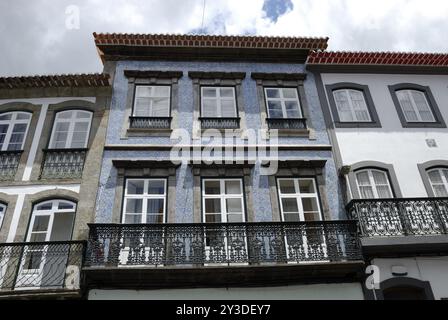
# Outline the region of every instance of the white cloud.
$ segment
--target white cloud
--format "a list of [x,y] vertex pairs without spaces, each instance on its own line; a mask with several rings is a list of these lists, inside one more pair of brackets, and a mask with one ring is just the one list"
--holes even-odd
[[[203,0],[61,0],[56,2],[49,0],[2,0],[0,4],[0,42],[4,45],[0,62],[0,71],[1,75],[48,73],[101,71],[101,65],[93,43],[92,32],[173,33],[184,33],[200,29],[201,25]],[[293,9],[280,16],[275,23],[266,16],[262,9],[264,0],[206,0],[205,18],[204,23],[208,33],[310,36],[330,36],[330,50],[376,50],[427,51],[447,52],[448,46],[444,34],[448,27],[448,0],[374,0],[293,0]],[[80,30],[65,30],[65,7],[72,4],[80,6],[81,26]]]

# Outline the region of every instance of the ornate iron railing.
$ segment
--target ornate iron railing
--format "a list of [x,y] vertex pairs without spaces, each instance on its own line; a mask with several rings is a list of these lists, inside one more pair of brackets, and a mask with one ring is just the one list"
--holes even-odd
[[44,151],[44,157],[42,166],[41,179],[68,178],[74,179],[81,178],[84,166],[85,159],[87,154],[87,149],[49,149]]
[[215,117],[200,117],[199,119],[201,122],[201,128],[204,129],[235,129],[239,128],[240,124],[240,118],[236,117],[221,117],[219,118]]
[[171,117],[143,117],[131,116],[130,119],[130,128],[137,129],[170,129],[171,125]]
[[0,180],[13,180],[17,171],[21,156],[23,151],[0,151]]
[[34,289],[42,288],[61,289],[67,289],[74,290],[79,289],[80,277],[80,271],[82,267],[85,243],[81,241],[67,241],[65,242],[5,243],[0,244],[0,291]]
[[89,224],[90,231],[86,256],[86,266],[166,266],[189,265],[196,267],[204,267],[212,265],[254,264],[316,262],[355,260],[361,259],[360,245],[355,221],[327,221],[325,222],[311,222],[285,223],[277,222],[265,223],[155,224]]
[[293,129],[291,130],[307,129],[306,120],[305,118],[268,118],[266,119],[268,126],[269,129]]
[[361,234],[366,237],[387,236],[427,235],[447,234],[448,226],[448,198],[409,198],[407,199],[383,199],[353,200],[347,206],[347,210],[350,218],[359,220],[359,226]]

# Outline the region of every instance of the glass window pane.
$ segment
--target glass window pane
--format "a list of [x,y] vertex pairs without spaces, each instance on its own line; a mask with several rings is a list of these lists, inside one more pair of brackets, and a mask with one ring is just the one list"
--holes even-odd
[[229,98],[229,97],[233,98],[233,92],[234,92],[233,88],[221,88],[220,91],[220,95],[221,97],[225,97]]
[[91,112],[85,111],[77,111],[76,118],[79,119],[90,119],[92,114]]
[[241,182],[238,180],[227,180],[229,181],[225,181],[225,193],[228,194],[240,194],[242,193],[241,186]]
[[126,201],[126,205],[125,212],[128,213],[142,213],[142,199],[127,199]]
[[305,221],[319,221],[321,220],[319,214],[319,212],[304,212],[304,217]]
[[221,116],[224,117],[236,117],[236,111],[235,104],[233,100],[221,100]]
[[304,213],[305,212],[319,212],[319,210],[317,200],[316,198],[302,198],[302,204]]
[[165,117],[169,116],[169,99],[167,98],[153,98],[152,101],[152,115],[150,116],[159,117]]
[[161,180],[149,180],[148,183],[148,194],[164,194],[165,192],[165,181]]
[[127,180],[127,194],[143,194],[144,188],[144,180]]
[[297,99],[297,90],[293,88],[283,88],[283,96],[284,98],[293,99]]
[[274,89],[275,88],[271,89],[266,89],[266,94],[268,98],[280,98],[280,94],[279,89]]
[[75,216],[75,212],[59,212],[54,215],[54,218],[51,232],[50,241],[67,241],[71,239],[73,227]]
[[338,91],[334,91],[333,93],[338,111],[338,114],[341,121],[354,121],[353,116],[350,109],[347,92],[344,90],[340,90]]
[[43,252],[41,251],[30,251],[26,253],[23,269],[28,270],[35,270],[40,269],[42,260],[43,260]]
[[283,212],[299,212],[296,198],[283,198],[282,200],[281,198],[283,208]]
[[164,210],[164,200],[162,199],[148,199],[147,202],[147,213],[156,214],[163,214]]
[[150,103],[151,99],[149,98],[144,98],[140,97],[136,99],[136,102],[134,110],[134,115],[138,117],[147,117],[151,116],[150,111]]
[[68,111],[65,111],[57,113],[57,119],[68,119],[72,118],[73,114],[74,111],[72,110]]
[[136,96],[139,97],[151,97],[152,87],[150,86],[137,86],[136,89]]
[[216,97],[216,88],[203,88],[202,93],[203,97]]
[[316,193],[314,182],[314,180],[310,179],[300,179],[299,182],[300,193]]
[[11,120],[12,116],[12,113],[10,113],[6,114],[0,115],[0,121],[3,120]]
[[156,86],[155,88],[154,86],[154,91],[153,96],[156,97],[169,97],[170,95],[170,87],[168,86]]
[[242,205],[242,199],[238,198],[239,199],[226,199],[227,212],[230,213],[241,213],[243,212]]
[[47,231],[50,217],[49,215],[46,215],[42,216],[37,216],[35,217],[33,226],[32,230],[33,232],[36,231],[36,232],[41,231]]
[[210,181],[210,180],[208,181],[204,181],[205,190],[205,194],[220,194],[220,181],[218,180],[214,180]]
[[220,199],[205,199],[205,213],[221,213],[221,203]]
[[373,170],[372,169],[372,173],[374,180],[375,184],[378,185],[387,185],[388,183],[388,178],[386,173],[384,172]]
[[36,206],[35,210],[51,210],[52,208],[52,202],[46,202],[48,203],[41,204]]
[[280,101],[268,101],[269,117],[272,118],[283,118],[283,113]]
[[372,187],[370,186],[361,186],[359,187],[360,191],[362,200],[363,199],[371,199],[375,198]]
[[433,185],[433,187],[434,193],[436,197],[448,197],[448,192],[446,187],[444,186],[446,185]]
[[31,118],[31,114],[29,113],[28,113],[21,112],[17,113],[16,119],[19,120],[27,120]]
[[46,241],[46,232],[42,232],[40,233],[31,233],[30,240],[30,242],[42,242]]
[[64,201],[60,201],[58,205],[58,209],[65,210],[70,209],[74,209],[75,205],[72,203]]
[[135,224],[142,223],[142,215],[130,214],[126,214],[124,223]]
[[299,111],[298,103],[295,101],[285,101],[286,114],[287,118],[300,118],[301,116],[300,109]]
[[146,223],[154,224],[155,223],[163,223],[163,215],[157,215],[151,214],[146,216]]
[[241,214],[228,214],[227,217],[227,222],[231,222],[230,223],[234,222],[238,223],[236,222],[243,222],[243,215]]
[[213,99],[203,99],[202,106],[202,117],[218,117],[217,104],[217,100]]
[[292,194],[296,193],[294,182],[293,178],[289,180],[279,180],[280,189],[281,193],[286,194]]
[[370,181],[369,176],[367,171],[364,171],[356,173],[356,176],[358,184],[359,185],[361,186],[370,185]]
[[284,221],[287,222],[298,222],[300,221],[300,217],[298,213],[285,213],[284,216]]
[[223,220],[221,220],[221,215],[216,215],[208,214],[206,215],[205,216],[205,222],[208,223],[219,223]]
[[406,119],[409,122],[414,122],[418,121],[418,118],[412,105],[410,94],[407,90],[396,91],[397,96]]

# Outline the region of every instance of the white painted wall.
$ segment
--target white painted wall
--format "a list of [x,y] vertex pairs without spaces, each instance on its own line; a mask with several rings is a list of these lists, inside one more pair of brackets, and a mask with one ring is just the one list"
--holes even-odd
[[321,300],[364,300],[361,284],[357,283],[341,283],[339,284],[328,284],[298,285],[275,287],[241,288],[215,288],[181,289],[141,290],[105,290],[101,289],[90,290],[88,296],[88,300],[114,300],[118,299],[133,300],[216,300]]
[[[430,87],[444,120],[448,125],[448,75],[404,75],[382,74],[321,74],[324,85],[342,82],[351,82],[368,86],[374,102],[377,113],[381,122],[382,128],[339,128],[335,129],[342,159],[344,165],[349,165],[362,161],[374,160],[392,164],[395,170],[403,197],[428,197],[416,164],[432,160],[448,160],[448,128],[403,128],[397,114],[388,86],[400,83],[412,83]],[[437,148],[429,148],[426,144],[426,139],[435,139],[438,146]]]
[[448,298],[448,256],[441,257],[419,257],[407,258],[385,259],[374,259],[371,263],[380,267],[380,280],[381,282],[388,279],[393,278],[392,271],[392,266],[401,266],[406,268],[408,273],[407,277],[414,278],[423,281],[429,281],[434,295],[435,299]]

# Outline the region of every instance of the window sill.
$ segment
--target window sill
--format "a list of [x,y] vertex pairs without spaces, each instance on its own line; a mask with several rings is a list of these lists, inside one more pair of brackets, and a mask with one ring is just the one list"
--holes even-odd
[[378,122],[334,122],[334,126],[337,128],[380,128],[382,127],[380,123]]
[[151,128],[129,128],[128,127],[126,136],[129,137],[170,137],[173,130],[170,128],[163,129]]
[[279,137],[309,137],[310,135],[310,129],[268,129],[269,135],[275,130],[277,131]]

